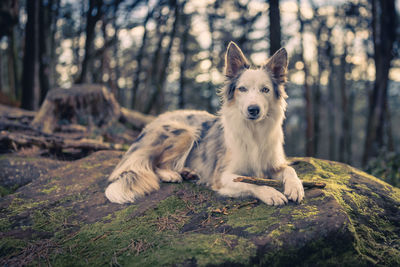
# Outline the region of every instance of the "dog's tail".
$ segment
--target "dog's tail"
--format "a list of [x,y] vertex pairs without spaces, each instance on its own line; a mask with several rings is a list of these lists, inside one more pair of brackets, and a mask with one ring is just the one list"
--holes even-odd
[[111,202],[120,203],[134,202],[138,198],[157,190],[160,188],[160,180],[170,182],[178,182],[182,179],[179,173],[183,168],[185,161],[191,149],[198,134],[196,129],[178,122],[170,122],[160,128],[157,124],[158,129],[149,129],[141,134],[132,145],[110,176],[108,180],[112,182],[105,191],[106,196]]
[[114,170],[108,179],[113,182],[107,187],[105,193],[106,197],[112,202],[118,203],[123,204],[121,203],[133,202],[138,198],[146,194],[159,189],[159,179],[153,169],[152,154],[152,149],[140,148],[138,142],[135,142],[126,153],[121,161]]

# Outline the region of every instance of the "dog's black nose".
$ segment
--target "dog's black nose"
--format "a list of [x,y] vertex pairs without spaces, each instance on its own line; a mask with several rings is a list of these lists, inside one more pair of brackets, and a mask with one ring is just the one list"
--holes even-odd
[[249,117],[250,119],[254,119],[258,118],[260,111],[260,107],[257,105],[252,105],[248,107],[248,111]]

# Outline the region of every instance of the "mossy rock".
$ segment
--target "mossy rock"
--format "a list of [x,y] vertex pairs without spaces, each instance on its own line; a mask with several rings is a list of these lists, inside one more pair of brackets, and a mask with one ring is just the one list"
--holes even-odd
[[[253,200],[224,198],[207,189],[188,182],[180,184],[162,184],[161,190],[141,199],[136,204],[122,205],[109,203],[103,193],[107,183],[107,177],[122,156],[122,152],[102,151],[77,161],[60,163],[56,168],[49,168],[48,161],[43,161],[42,168],[48,170],[14,193],[2,198],[0,202],[0,249],[1,265],[103,266],[108,265],[135,266],[214,266],[218,265],[251,266],[400,266],[400,190],[350,166],[338,163],[310,158],[294,158],[293,163],[301,179],[308,181],[324,181],[327,185],[325,189],[307,190],[305,201],[298,205],[293,203],[280,207],[271,207]],[[26,158],[13,157],[13,161],[25,162]]]

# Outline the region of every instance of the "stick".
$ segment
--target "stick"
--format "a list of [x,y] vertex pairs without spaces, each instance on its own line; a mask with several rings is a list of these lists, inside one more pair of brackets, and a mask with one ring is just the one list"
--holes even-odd
[[[238,177],[233,180],[235,182],[241,182],[253,184],[258,185],[264,185],[280,189],[281,188],[283,187],[283,182],[281,181],[271,179],[259,178],[242,176]],[[303,187],[307,189],[316,188],[323,188],[327,185],[326,184],[322,182],[308,182],[302,181]]]

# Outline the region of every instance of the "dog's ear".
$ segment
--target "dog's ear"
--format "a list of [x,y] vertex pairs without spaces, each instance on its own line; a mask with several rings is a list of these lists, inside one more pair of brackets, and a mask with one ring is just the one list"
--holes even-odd
[[231,41],[228,46],[227,51],[225,57],[225,75],[230,78],[231,78],[235,77],[238,72],[243,68],[249,68],[249,64],[246,58],[243,54],[241,50],[235,43]]
[[271,56],[263,67],[264,69],[268,69],[272,74],[277,83],[282,84],[286,82],[286,75],[288,64],[288,57],[287,52],[285,48],[280,48],[272,57]]

